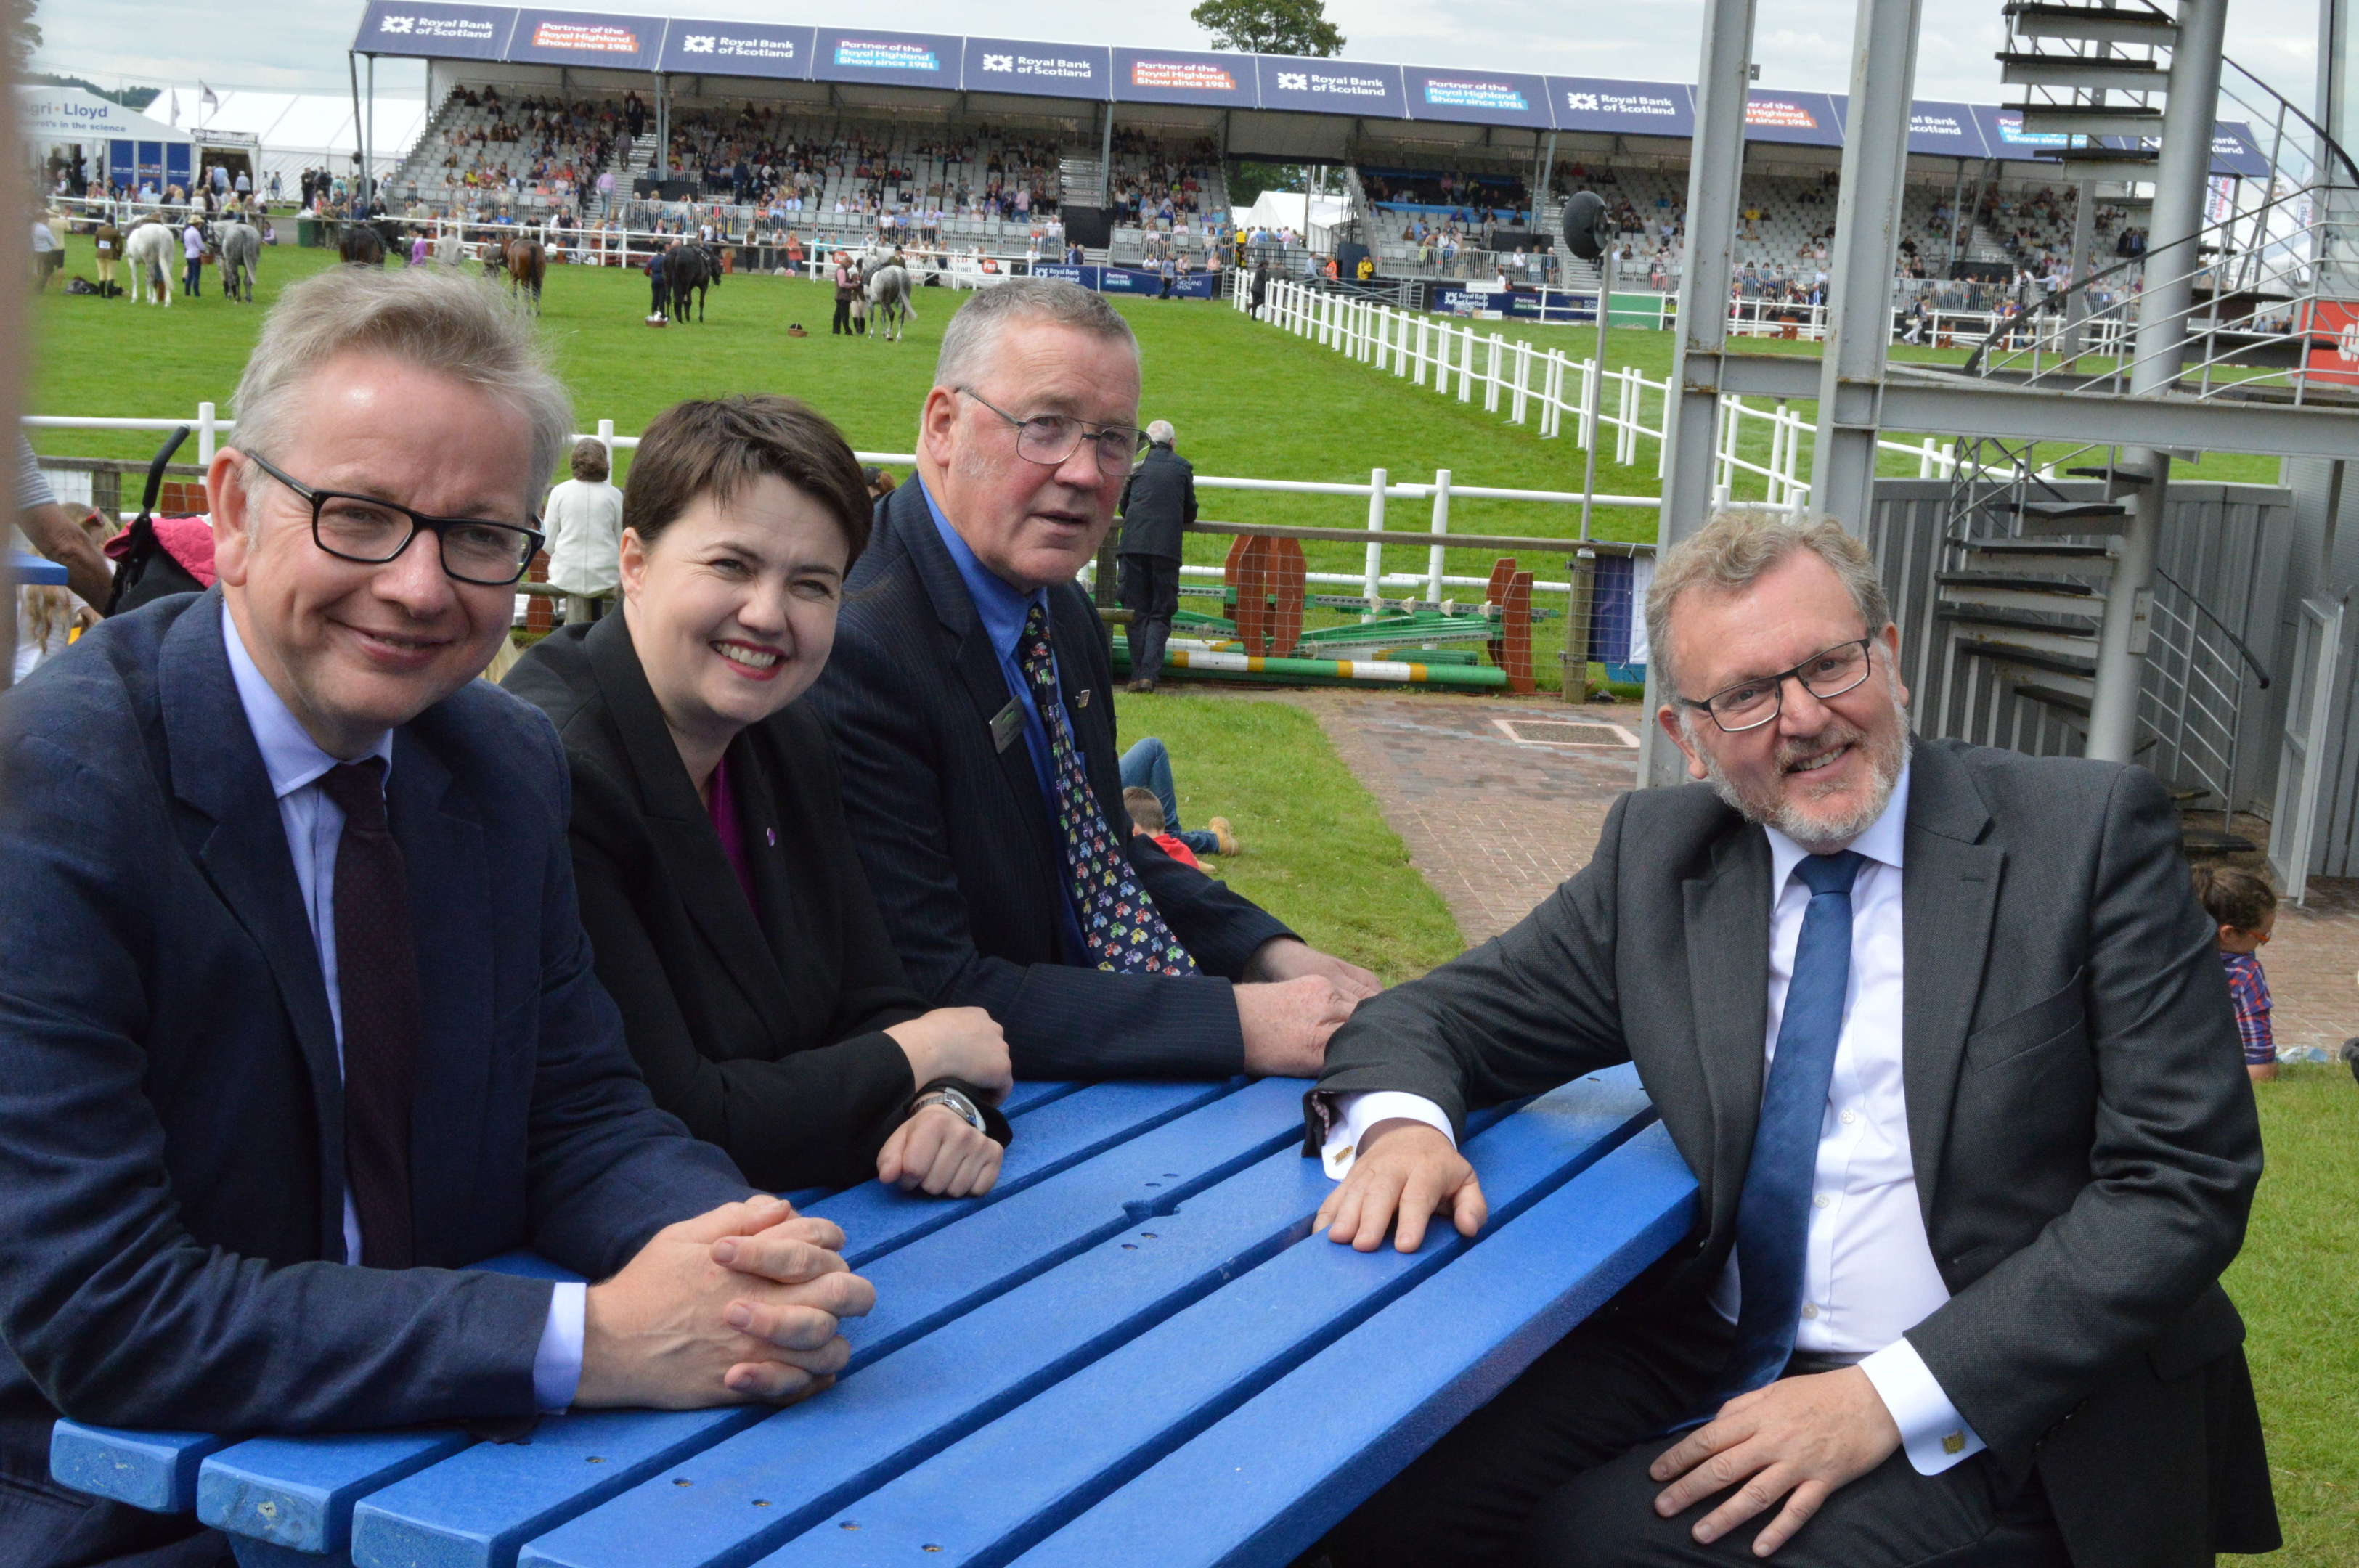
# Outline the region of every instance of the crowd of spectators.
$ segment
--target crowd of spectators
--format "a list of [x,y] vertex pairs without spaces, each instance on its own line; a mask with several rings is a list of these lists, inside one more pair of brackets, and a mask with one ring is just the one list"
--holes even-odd
[[1109,195],[1118,221],[1144,227],[1183,227],[1190,217],[1208,218],[1202,200],[1215,186],[1214,168],[1220,159],[1216,146],[1208,138],[1180,148],[1152,143],[1137,132],[1117,132],[1113,140],[1116,162],[1109,176]]

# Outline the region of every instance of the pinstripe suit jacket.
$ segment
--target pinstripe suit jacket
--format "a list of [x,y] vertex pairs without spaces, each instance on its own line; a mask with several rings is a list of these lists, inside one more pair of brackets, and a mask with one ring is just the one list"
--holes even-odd
[[968,591],[913,482],[879,503],[873,540],[852,573],[829,668],[806,700],[825,721],[838,748],[847,817],[892,938],[917,989],[941,1005],[984,1006],[1006,1029],[1019,1077],[1223,1076],[1242,1069],[1243,1044],[1230,985],[1262,943],[1292,932],[1250,902],[1133,835],[1122,805],[1105,629],[1084,593],[1071,583],[1049,589],[1050,623],[1064,701],[1098,802],[1124,842],[1140,881],[1206,973],[1190,979],[1114,974],[1079,966],[1064,949],[1060,911],[1067,896],[1061,849],[1025,745],[995,746],[990,722],[1011,697]]

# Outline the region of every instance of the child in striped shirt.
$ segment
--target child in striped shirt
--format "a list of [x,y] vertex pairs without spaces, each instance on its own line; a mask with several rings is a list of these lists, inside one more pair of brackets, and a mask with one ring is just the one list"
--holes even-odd
[[2195,891],[2207,914],[2218,925],[2217,939],[2228,982],[2248,1076],[2255,1081],[2276,1078],[2278,1072],[2270,1018],[2271,1000],[2257,949],[2269,942],[2277,915],[2277,893],[2263,877],[2239,868],[2205,866],[2194,871]]

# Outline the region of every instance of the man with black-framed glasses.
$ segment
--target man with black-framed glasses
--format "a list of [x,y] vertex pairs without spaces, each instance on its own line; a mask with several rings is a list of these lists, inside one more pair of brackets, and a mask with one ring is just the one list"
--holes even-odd
[[940,1004],[983,1006],[1005,1029],[1019,1077],[1314,1074],[1328,1035],[1378,983],[1365,969],[1310,947],[1271,914],[1133,835],[1122,809],[1106,632],[1075,579],[1097,553],[1147,439],[1136,424],[1141,384],[1137,345],[1124,319],[1098,296],[1064,281],[1020,277],[976,293],[951,319],[919,424],[917,476],[880,502],[874,535],[849,579],[829,668],[810,696],[838,741],[849,819],[883,914],[912,981]]
[[2192,899],[2170,799],[2145,769],[1911,737],[1897,631],[1871,552],[1835,521],[1738,512],[1713,519],[1665,555],[1647,603],[1661,724],[1697,784],[1624,795],[1587,866],[1500,938],[1371,1002],[1337,1035],[1310,1113],[1310,1140],[1342,1180],[1319,1216],[1335,1242],[1414,1250],[1432,1223],[1476,1235],[1487,1219],[1481,1185],[1456,1146],[1468,1111],[1630,1061],[1700,1187],[1689,1241],[1569,1334],[1346,1519],[1324,1544],[1332,1567],[1781,1563],[1802,1568],[2208,1567],[2215,1552],[2267,1552],[2278,1540],[2239,1316],[2219,1282],[2240,1244],[2262,1161],[2257,1125],[2209,919]]
[[[592,968],[573,895],[566,762],[547,719],[476,678],[509,630],[515,582],[538,543],[532,508],[571,418],[523,319],[487,284],[454,273],[338,268],[288,287],[272,310],[237,393],[235,430],[206,473],[218,583],[108,619],[0,707],[0,1562],[34,1568],[135,1561],[144,1568],[225,1562],[223,1540],[191,1521],[73,1496],[48,1479],[53,1421],[227,1432],[360,1429],[611,1405],[701,1406],[801,1398],[845,1363],[838,1318],[865,1311],[874,1292],[842,1265],[841,1231],[754,1194],[727,1157],[654,1107]],[[483,1259],[528,1247],[584,1278],[560,1284],[470,1270]]]

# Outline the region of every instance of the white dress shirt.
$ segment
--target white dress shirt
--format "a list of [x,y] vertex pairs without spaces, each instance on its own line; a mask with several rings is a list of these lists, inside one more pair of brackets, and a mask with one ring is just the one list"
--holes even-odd
[[[1908,1460],[1921,1475],[1938,1474],[1984,1448],[1904,1335],[1950,1299],[1926,1235],[1910,1155],[1902,1069],[1903,935],[1902,868],[1910,773],[1905,766],[1886,811],[1847,847],[1865,858],[1854,884],[1852,952],[1844,1011],[1820,1136],[1795,1350],[1857,1362],[1898,1426]],[[1764,1064],[1772,1061],[1810,892],[1791,872],[1809,851],[1782,832],[1765,827],[1772,859],[1769,974]],[[1384,1119],[1407,1117],[1451,1133],[1446,1115],[1425,1098],[1393,1090],[1337,1097],[1335,1127],[1322,1152],[1329,1173],[1341,1178],[1364,1131]],[[1734,1323],[1741,1297],[1734,1249],[1711,1296],[1714,1310]]]
[[[334,921],[334,869],[345,816],[318,782],[341,761],[321,750],[255,665],[225,605],[221,615],[224,643],[241,705],[262,757],[277,806],[324,983],[341,1072],[343,1048]],[[587,1286],[573,1282],[557,1284],[533,1366],[536,1401],[543,1411],[561,1411],[571,1403],[582,1371]],[[347,1182],[342,1211],[346,1264],[358,1265],[362,1258],[362,1236],[357,1210]],[[366,753],[392,765],[392,735],[387,730]]]

